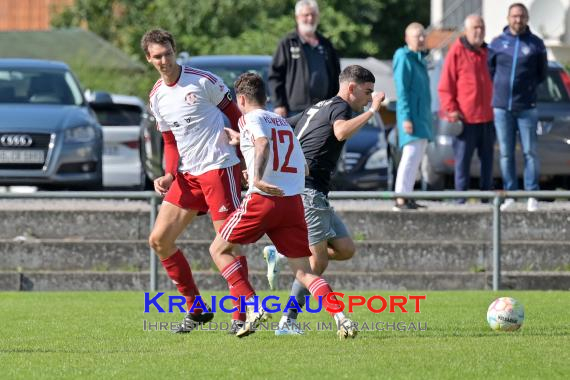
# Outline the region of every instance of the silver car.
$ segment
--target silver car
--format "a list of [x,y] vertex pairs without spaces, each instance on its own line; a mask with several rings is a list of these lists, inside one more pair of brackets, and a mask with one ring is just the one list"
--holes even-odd
[[95,112],[103,130],[103,187],[108,188],[122,188],[143,189],[149,184],[143,168],[141,153],[141,134],[144,129],[155,128],[154,118],[150,116],[146,105],[139,97],[126,95],[110,94],[103,92],[96,92],[88,95],[91,106]]
[[102,178],[102,131],[93,112],[86,102],[79,84],[67,65],[61,62],[25,59],[0,59],[0,185],[26,185],[49,189],[85,189],[92,190],[101,188]]

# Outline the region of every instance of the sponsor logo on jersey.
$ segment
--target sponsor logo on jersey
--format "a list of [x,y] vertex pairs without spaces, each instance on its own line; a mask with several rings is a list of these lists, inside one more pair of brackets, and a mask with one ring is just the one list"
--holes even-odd
[[190,92],[186,94],[185,98],[185,102],[190,105],[193,105],[197,100],[196,96],[194,93]]

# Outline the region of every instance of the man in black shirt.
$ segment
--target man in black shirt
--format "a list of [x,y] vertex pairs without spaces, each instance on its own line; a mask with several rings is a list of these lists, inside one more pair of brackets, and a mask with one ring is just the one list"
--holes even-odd
[[274,112],[284,117],[296,115],[317,102],[331,97],[338,92],[338,77],[340,73],[340,61],[336,51],[330,41],[316,30],[319,24],[319,8],[316,0],[298,0],[295,7],[295,18],[297,26],[295,30],[288,34],[280,41],[274,54],[269,73],[268,83],[274,108]]
[[[357,64],[344,68],[339,77],[340,88],[337,96],[320,102],[307,109],[303,113],[289,119],[300,142],[310,171],[306,177],[303,198],[306,220],[309,233],[309,244],[312,255],[310,259],[312,269],[316,275],[322,274],[326,268],[329,260],[348,260],[354,255],[355,247],[346,227],[330,206],[327,195],[330,189],[330,181],[345,142],[349,138],[368,122],[379,109],[385,93],[379,93],[372,96],[375,79],[371,72]],[[281,319],[276,335],[303,334],[296,326],[297,310],[293,308]],[[295,297],[300,306],[304,306],[306,300],[305,296],[310,294],[301,283],[295,281],[290,295]],[[369,102],[373,102],[370,109],[353,118],[353,112],[361,112]]]

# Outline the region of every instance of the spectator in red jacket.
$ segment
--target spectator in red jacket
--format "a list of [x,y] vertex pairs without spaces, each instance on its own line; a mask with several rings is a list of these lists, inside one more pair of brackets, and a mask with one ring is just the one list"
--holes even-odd
[[473,154],[476,148],[481,163],[480,190],[490,190],[492,186],[493,155],[495,136],[493,121],[492,96],[492,83],[487,64],[488,49],[484,41],[485,33],[485,27],[484,20],[478,15],[469,15],[464,21],[464,35],[454,42],[446,56],[438,89],[440,100],[442,117],[450,122],[461,122],[463,128],[461,133],[454,138],[453,145],[455,164],[455,190],[463,191],[468,189],[470,177],[470,165]]

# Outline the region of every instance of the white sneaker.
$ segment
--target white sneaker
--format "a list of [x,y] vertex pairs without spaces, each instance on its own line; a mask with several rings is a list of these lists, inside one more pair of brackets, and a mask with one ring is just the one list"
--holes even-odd
[[260,323],[264,322],[271,318],[271,315],[266,312],[261,306],[258,306],[258,311],[256,312],[253,305],[248,305],[246,308],[246,320],[240,329],[235,334],[238,338],[242,338],[251,334],[255,332]]
[[281,269],[284,256],[277,251],[276,247],[271,245],[263,248],[263,255],[265,260],[267,264],[267,276],[269,284],[271,290],[277,290],[277,280],[279,276]]
[[504,211],[512,207],[515,203],[515,199],[511,198],[507,198],[500,207],[500,210],[503,211]]
[[527,204],[527,209],[529,212],[533,212],[538,210],[538,202],[536,198],[529,198]]
[[275,332],[275,336],[290,335],[303,335],[304,331],[300,329],[300,327],[296,319],[292,319],[284,317],[279,323],[278,328]]
[[347,318],[343,318],[338,324],[337,336],[342,340],[345,339],[351,338],[355,338],[358,332],[358,331],[354,322]]

